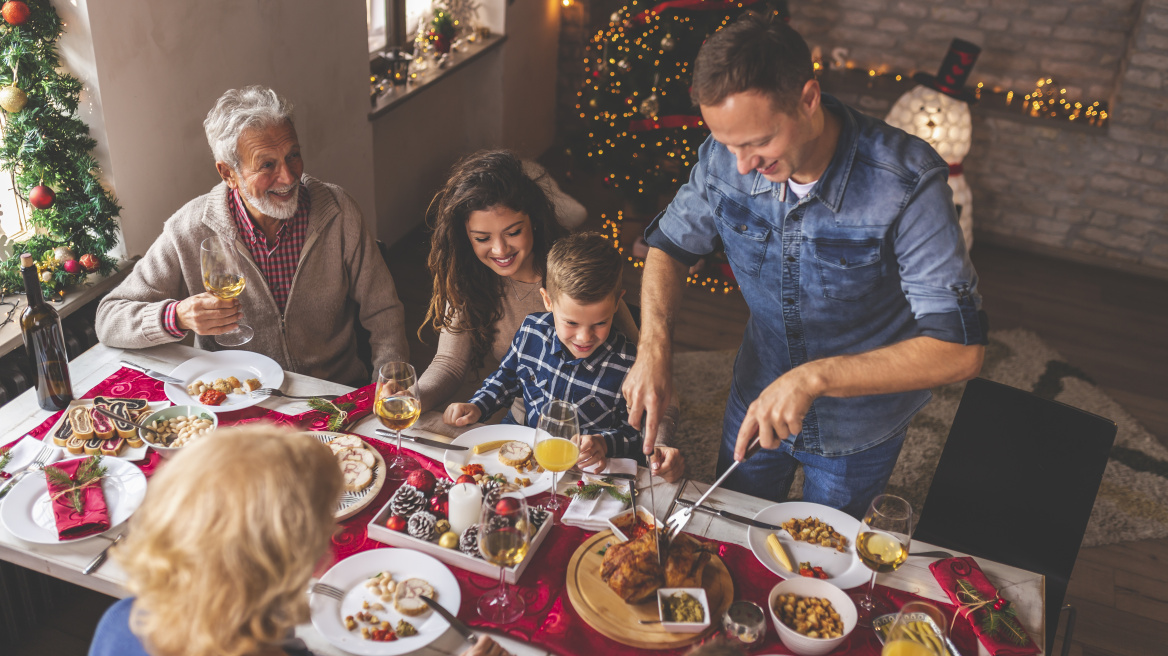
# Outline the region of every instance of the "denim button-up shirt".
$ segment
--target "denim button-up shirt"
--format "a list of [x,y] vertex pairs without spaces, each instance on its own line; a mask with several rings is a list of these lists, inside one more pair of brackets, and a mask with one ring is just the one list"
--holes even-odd
[[[966,251],[947,180],[947,163],[924,141],[862,114],[823,93],[822,106],[843,122],[834,156],[818,183],[800,200],[788,191],[786,183],[772,183],[756,171],[741,176],[733,153],[711,137],[701,146],[689,179],[666,210],[645,229],[648,243],[690,266],[721,243],[752,314],[734,367],[734,390],[748,405],[772,381],[798,365],[830,356],[861,353],[923,335],[958,344],[985,344],[986,323],[977,289],[977,277]],[[817,455],[838,456],[866,449],[896,435],[931,397],[927,390],[847,398],[820,397],[813,402],[793,447]]]

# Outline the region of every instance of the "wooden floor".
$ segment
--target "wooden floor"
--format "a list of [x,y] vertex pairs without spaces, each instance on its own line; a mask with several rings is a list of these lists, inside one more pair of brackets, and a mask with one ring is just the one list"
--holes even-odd
[[[1139,419],[1166,445],[1168,436],[1168,283],[1033,255],[1001,247],[979,244],[972,251],[992,328],[1026,327],[1036,332]],[[1066,599],[1079,609],[1070,653],[1075,656],[1145,656],[1168,653],[1168,538],[1085,549],[1080,554]],[[749,312],[738,293],[725,295],[689,288],[685,294],[676,334],[677,350],[715,350],[737,348]],[[418,230],[391,248],[391,270],[407,312],[412,360],[420,371],[430,362],[436,343],[431,333],[420,342],[414,332],[421,323],[431,287],[423,266],[429,247],[423,230]],[[67,623],[47,622],[16,648],[14,655],[84,655],[89,635],[110,598],[77,588],[57,616],[70,618]],[[611,215],[622,205],[611,190],[604,189],[590,176],[570,171],[554,153],[544,160],[567,191],[590,207],[588,227],[599,227],[599,213]],[[628,267],[629,299],[637,299],[638,271]],[[1061,638],[1048,653],[1059,653]]]

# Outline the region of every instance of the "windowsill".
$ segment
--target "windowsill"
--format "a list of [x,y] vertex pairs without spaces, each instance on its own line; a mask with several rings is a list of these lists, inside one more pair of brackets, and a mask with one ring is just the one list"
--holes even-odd
[[[51,304],[62,320],[91,301],[116,287],[129,274],[138,258],[134,259],[120,262],[118,270],[106,277],[93,275],[81,287],[68,291],[63,302]],[[5,355],[23,346],[23,341],[19,320],[20,315],[27,306],[21,293],[15,296],[21,298],[10,322],[0,328],[0,356]]]
[[421,82],[412,82],[398,87],[378,97],[368,117],[371,121],[387,113],[392,109],[417,95],[454,72],[466,66],[486,53],[497,48],[508,39],[506,35],[492,35],[483,40],[470,45],[465,52],[452,52],[451,61],[446,67],[435,72],[429,72]]

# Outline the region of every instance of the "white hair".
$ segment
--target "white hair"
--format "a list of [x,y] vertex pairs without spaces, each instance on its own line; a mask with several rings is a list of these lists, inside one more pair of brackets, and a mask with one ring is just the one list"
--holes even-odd
[[226,163],[234,170],[239,171],[240,159],[238,149],[238,139],[244,131],[250,129],[263,129],[292,121],[292,106],[272,89],[257,85],[229,90],[222,95],[208,114],[204,122],[204,129],[215,160]]

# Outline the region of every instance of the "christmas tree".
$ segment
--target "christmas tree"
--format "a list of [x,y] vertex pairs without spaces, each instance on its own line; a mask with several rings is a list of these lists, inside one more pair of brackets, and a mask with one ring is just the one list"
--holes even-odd
[[58,70],[57,42],[62,33],[62,21],[48,0],[7,0],[0,11],[0,106],[4,111],[0,118],[0,169],[11,174],[18,194],[32,206],[27,218],[36,231],[27,241],[11,244],[12,255],[0,264],[0,289],[7,294],[24,290],[19,268],[19,254],[29,252],[38,262],[47,298],[60,298],[67,287],[82,282],[90,272],[110,273],[116,263],[107,254],[117,243],[119,231],[116,217],[120,209],[98,178],[98,162],[89,154],[96,144],[77,114],[82,83],[74,77]]
[[743,11],[770,12],[789,20],[786,0],[671,0],[652,5],[636,0],[611,15],[609,25],[591,39],[584,64],[586,79],[578,95],[578,116],[583,122],[580,142],[573,150],[604,177],[605,181],[646,211],[654,211],[660,194],[673,194],[688,178],[688,170],[697,158],[697,150],[709,134],[698,109],[691,102],[689,92],[692,80],[692,66],[700,47],[710,34],[735,20]]

